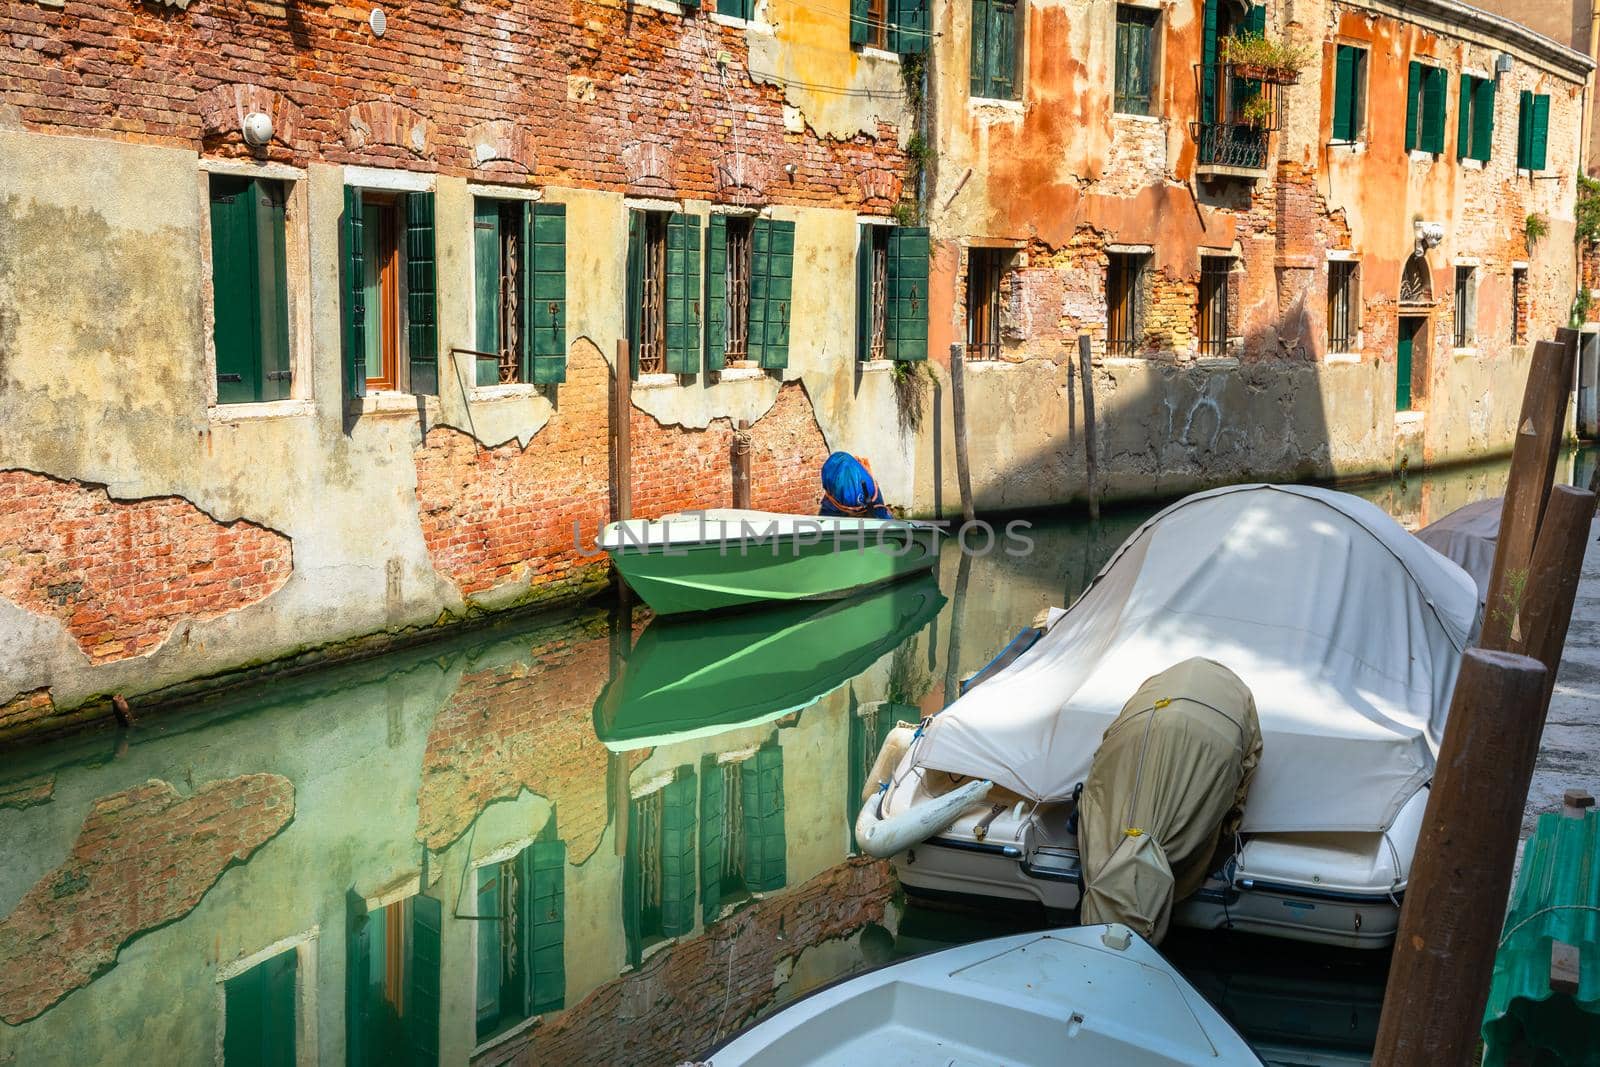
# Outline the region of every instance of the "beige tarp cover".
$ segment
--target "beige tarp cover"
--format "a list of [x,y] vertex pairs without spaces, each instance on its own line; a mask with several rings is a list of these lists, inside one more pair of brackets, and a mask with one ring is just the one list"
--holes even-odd
[[1237,675],[1214,661],[1194,657],[1146,679],[1107,730],[1092,762],[1079,807],[1079,845],[1086,881],[1081,913],[1083,923],[1123,922],[1154,943],[1164,937],[1173,903],[1201,887],[1221,836],[1237,828],[1250,781],[1261,757],[1262,739],[1253,696]]

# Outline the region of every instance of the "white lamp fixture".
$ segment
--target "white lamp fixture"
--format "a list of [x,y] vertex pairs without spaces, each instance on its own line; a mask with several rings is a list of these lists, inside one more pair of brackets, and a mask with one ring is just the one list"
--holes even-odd
[[263,112],[255,111],[246,115],[242,124],[242,135],[247,145],[256,148],[263,147],[270,143],[273,135],[273,125],[270,115]]
[[386,14],[381,7],[374,6],[369,13],[369,26],[373,34],[380,38],[384,36],[387,26]]
[[1513,58],[1511,54],[1507,53],[1500,53],[1497,57],[1495,63],[1495,71],[1497,75],[1506,74],[1510,73],[1513,67]]

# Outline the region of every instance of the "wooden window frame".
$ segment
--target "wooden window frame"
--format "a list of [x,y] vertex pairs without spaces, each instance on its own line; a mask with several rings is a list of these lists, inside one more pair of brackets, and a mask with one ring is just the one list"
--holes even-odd
[[889,11],[891,0],[868,0],[866,21],[864,29],[865,38],[863,46],[880,50],[888,50],[888,28],[890,20]]
[[215,972],[213,1011],[217,1022],[214,1047],[214,1063],[219,1067],[225,1067],[226,986],[229,981],[286,952],[296,952],[295,1024],[295,1058],[297,1067],[313,1067],[319,1060],[318,1035],[318,974],[316,965],[320,927],[314,927],[274,942],[245,957],[218,966]]
[[667,226],[670,212],[647,210],[641,212],[641,239],[642,261],[639,318],[639,347],[637,362],[639,374],[666,374],[667,317],[666,312],[667,244]]
[[1143,349],[1145,289],[1151,253],[1146,252],[1113,250],[1108,253],[1105,290],[1107,311],[1106,349],[1107,355],[1130,356]]
[[1215,358],[1225,356],[1228,350],[1231,295],[1231,276],[1234,264],[1233,256],[1201,255],[1200,260],[1200,276],[1197,288],[1197,351],[1204,358]]
[[969,249],[966,277],[966,339],[965,356],[970,361],[995,361],[1000,359],[1002,346],[1001,323],[1003,304],[1003,281],[1015,251],[1009,248],[974,247]]
[[366,320],[367,330],[377,327],[381,369],[377,378],[368,373],[365,385],[369,392],[402,392],[400,377],[405,301],[403,283],[404,272],[401,213],[404,207],[400,194],[362,189],[364,227],[371,227],[376,219],[383,220],[377,231],[377,249],[385,261],[378,263],[378,290],[380,305],[376,314],[369,314]]
[[[1026,13],[1024,0],[970,0],[969,14],[969,96],[974,99],[1004,101],[1019,101],[1023,98],[1022,84],[1025,67],[1024,53]],[[1008,88],[1002,93],[994,93],[1002,65],[995,57],[990,42],[994,8],[1009,8],[1011,41],[1009,53],[1010,65]],[[978,24],[980,12],[985,22],[981,32]]]
[[[1137,4],[1120,3],[1116,5],[1113,44],[1113,113],[1149,117],[1154,115],[1159,89],[1161,23],[1161,10]],[[1130,28],[1136,25],[1142,26],[1147,36],[1142,106],[1124,106],[1128,101],[1138,105],[1139,99],[1136,95],[1124,92],[1130,72],[1123,66],[1124,50],[1122,45],[1125,26]]]
[[724,367],[743,365],[750,359],[750,310],[755,216],[727,214],[724,218],[726,241],[726,264],[723,276],[726,339],[724,351]]
[[1359,262],[1353,259],[1329,260],[1328,268],[1329,276],[1327,305],[1327,355],[1347,355],[1359,351],[1360,314],[1359,283]]
[[1452,346],[1458,350],[1475,348],[1477,344],[1476,301],[1477,279],[1477,266],[1469,264],[1457,264],[1454,268],[1452,295],[1453,301]]
[[[1367,132],[1368,70],[1371,46],[1365,42],[1336,41],[1334,45],[1334,84],[1333,112],[1330,122],[1330,144],[1359,144],[1364,142]],[[1338,73],[1340,52],[1349,52],[1352,56],[1348,104],[1350,119],[1349,129],[1340,131],[1338,121],[1341,94]],[[1343,132],[1349,136],[1339,136]]]
[[890,226],[873,226],[871,230],[871,255],[870,276],[871,280],[868,359],[879,360],[888,358],[888,314],[889,288],[888,277]]

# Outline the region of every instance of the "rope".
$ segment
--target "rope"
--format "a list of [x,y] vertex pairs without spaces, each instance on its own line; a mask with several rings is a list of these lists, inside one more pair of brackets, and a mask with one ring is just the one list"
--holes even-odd
[[1524,926],[1543,915],[1557,911],[1574,910],[1600,913],[1600,906],[1585,904],[1559,904],[1544,907],[1525,917],[1510,928],[1502,935],[1498,947],[1503,948],[1514,934]]

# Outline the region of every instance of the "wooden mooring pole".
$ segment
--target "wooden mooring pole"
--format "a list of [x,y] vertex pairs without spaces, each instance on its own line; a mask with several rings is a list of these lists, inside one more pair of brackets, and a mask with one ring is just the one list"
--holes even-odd
[[1541,733],[1527,726],[1544,693],[1545,669],[1537,660],[1512,653],[1473,648],[1464,655],[1413,861],[1392,959],[1373,1060],[1375,1067],[1467,1067],[1475,1052],[1508,892],[1526,790]]
[[965,349],[961,343],[953,343],[950,347],[950,370],[954,440],[958,481],[963,518],[966,523],[974,520],[974,508],[968,459],[964,380]]
[[1512,649],[1512,627],[1527,585],[1529,564],[1543,511],[1551,489],[1561,442],[1561,432],[1571,379],[1573,346],[1557,341],[1539,341],[1535,346],[1513,446],[1513,451],[1479,645],[1491,649]]
[[616,361],[613,380],[615,385],[610,423],[612,449],[614,522],[631,517],[631,361],[629,343],[625,338],[617,341]]
[[1561,659],[1595,510],[1596,496],[1590,490],[1564,485],[1552,487],[1532,552],[1524,596],[1512,629],[1514,650],[1541,661],[1547,671],[1535,735],[1540,736]]
[[1089,513],[1092,520],[1099,520],[1099,507],[1097,477],[1097,449],[1092,370],[1092,340],[1086,333],[1078,336],[1078,353],[1084,411],[1086,475]]
[[737,424],[731,440],[732,499],[734,509],[749,509],[751,505],[751,454],[752,444],[746,420],[740,420]]

